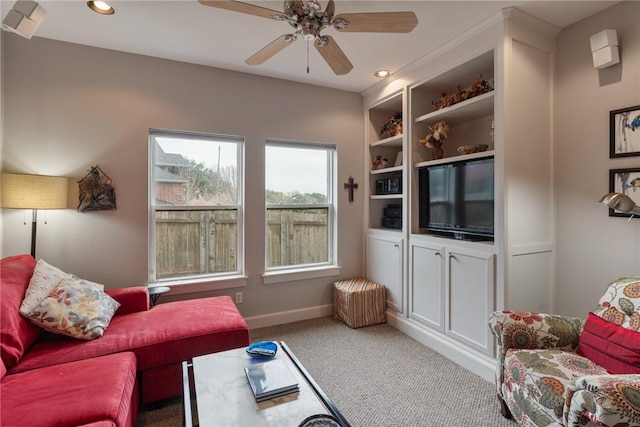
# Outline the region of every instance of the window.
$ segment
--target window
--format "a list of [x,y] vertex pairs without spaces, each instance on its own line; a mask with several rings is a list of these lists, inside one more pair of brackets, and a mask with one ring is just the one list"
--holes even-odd
[[210,276],[225,276],[241,273],[243,269],[242,254],[242,198],[243,138],[239,137],[150,130],[150,147],[151,179],[150,192],[152,227],[150,234],[150,261],[151,281],[194,279]]
[[334,234],[335,230],[334,181],[335,146],[329,145],[268,140],[266,146],[265,160],[266,240],[266,267],[268,271],[325,265],[334,265]]

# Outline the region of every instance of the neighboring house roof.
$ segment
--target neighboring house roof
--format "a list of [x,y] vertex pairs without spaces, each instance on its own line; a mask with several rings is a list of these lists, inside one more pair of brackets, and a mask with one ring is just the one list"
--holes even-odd
[[170,166],[185,167],[190,165],[189,161],[179,154],[173,153],[165,153],[161,147],[156,141],[155,160],[155,164],[162,166]]
[[176,183],[187,184],[188,180],[157,165],[155,167],[155,181],[158,182],[172,183]]
[[182,168],[190,166],[190,162],[181,155],[174,153],[165,153],[161,146],[156,141],[155,154],[155,182],[180,183],[186,183],[189,181],[177,174],[171,172],[164,168],[169,167],[178,167]]
[[[181,155],[174,153],[165,153],[161,146],[156,141],[155,154],[155,164],[154,168],[155,176],[155,182],[163,184],[172,184],[184,186],[188,183],[188,180],[176,173],[171,172],[169,169],[181,169],[190,166],[190,162]],[[156,205],[161,206],[172,206],[177,204],[173,201],[163,199],[161,194],[156,194]]]

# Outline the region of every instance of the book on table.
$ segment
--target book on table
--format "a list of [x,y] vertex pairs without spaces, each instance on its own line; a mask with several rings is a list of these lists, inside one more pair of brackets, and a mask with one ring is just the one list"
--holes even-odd
[[296,379],[283,360],[278,359],[275,359],[264,362],[250,365],[244,368],[247,378],[257,402],[260,402],[282,396],[299,391],[299,386]]

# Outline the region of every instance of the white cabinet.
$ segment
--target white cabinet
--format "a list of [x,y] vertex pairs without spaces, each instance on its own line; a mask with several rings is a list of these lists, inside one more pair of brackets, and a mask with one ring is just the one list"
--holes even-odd
[[402,314],[404,305],[403,300],[404,296],[403,287],[403,245],[404,239],[396,236],[392,233],[368,233],[367,237],[366,252],[366,277],[369,279],[386,287],[387,307],[394,310]]
[[466,344],[489,355],[493,355],[494,345],[487,323],[490,313],[494,310],[495,280],[495,257],[492,253],[453,247],[446,249],[446,273],[447,283],[445,299],[446,329],[445,333]]
[[417,321],[444,332],[444,305],[445,285],[444,262],[445,246],[413,241],[410,245],[410,264],[411,274],[409,279],[411,294],[411,303],[410,316]]
[[493,341],[486,323],[489,315],[495,308],[495,256],[491,249],[483,251],[444,243],[440,241],[431,241],[426,237],[417,237],[410,242],[410,270],[409,287],[411,291],[410,308],[410,318],[444,333],[454,339],[488,355],[493,355]]

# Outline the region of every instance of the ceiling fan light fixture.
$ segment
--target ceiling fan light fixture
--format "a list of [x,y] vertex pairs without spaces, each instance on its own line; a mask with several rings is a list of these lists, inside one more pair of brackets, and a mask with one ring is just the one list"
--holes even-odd
[[91,0],[87,2],[87,6],[92,10],[97,13],[104,15],[111,15],[115,13],[115,9],[107,3],[103,1],[99,0]]
[[316,39],[319,35],[319,33],[322,29],[320,25],[314,20],[308,20],[299,24],[299,30],[305,40],[312,41]]
[[310,10],[308,11],[319,12],[321,11],[321,7],[320,3],[316,0],[308,0],[307,3],[307,8]]
[[329,41],[328,37],[325,36],[321,36],[316,39],[316,44],[320,47],[324,47],[328,45]]
[[339,30],[343,30],[349,26],[349,22],[346,20],[342,18],[336,18],[332,21],[332,25],[335,29]]
[[391,74],[391,72],[387,70],[379,70],[374,73],[374,75],[375,77],[380,78],[386,78],[390,76]]

